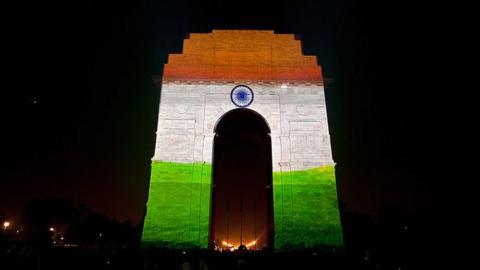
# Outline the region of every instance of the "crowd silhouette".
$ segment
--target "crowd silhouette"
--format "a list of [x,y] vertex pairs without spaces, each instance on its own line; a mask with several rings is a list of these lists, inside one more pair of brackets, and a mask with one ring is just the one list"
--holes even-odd
[[[456,246],[454,239],[469,237],[460,231],[455,232],[456,237],[450,237],[452,230],[459,229],[451,219],[445,219],[445,213],[425,212],[415,215],[408,215],[391,206],[385,206],[380,209],[377,219],[350,211],[340,202],[345,247],[319,246],[312,248],[293,247],[289,249],[275,252],[240,250],[230,252],[191,248],[183,250],[152,246],[140,247],[142,225],[133,226],[129,221],[123,223],[92,211],[84,206],[77,206],[70,200],[59,198],[48,198],[27,203],[24,213],[20,218],[5,225],[9,217],[1,215],[1,224],[5,224],[1,232],[0,259],[0,269],[191,269],[362,269],[444,269],[458,265],[459,261],[451,259],[464,253],[464,247]],[[450,230],[448,234],[442,230]]]

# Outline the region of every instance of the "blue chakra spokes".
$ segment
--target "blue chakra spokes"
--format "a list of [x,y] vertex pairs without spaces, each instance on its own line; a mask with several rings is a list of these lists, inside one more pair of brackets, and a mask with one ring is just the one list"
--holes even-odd
[[252,103],[253,99],[253,92],[249,87],[242,85],[238,85],[240,86],[237,86],[232,90],[231,95],[232,102],[236,105],[240,107],[244,107],[248,106]]

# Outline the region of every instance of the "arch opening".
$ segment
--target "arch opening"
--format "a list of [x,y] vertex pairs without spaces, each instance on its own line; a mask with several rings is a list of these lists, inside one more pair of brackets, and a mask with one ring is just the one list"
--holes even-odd
[[214,133],[217,134],[226,132],[230,129],[234,128],[238,129],[240,126],[247,129],[251,130],[253,129],[270,134],[271,132],[270,128],[266,120],[262,115],[255,111],[250,109],[244,108],[240,108],[231,110],[226,113],[220,118],[217,121],[214,128]]
[[253,110],[243,108],[230,111],[220,118],[215,127],[215,136],[213,144],[213,175],[209,242],[211,248],[220,249],[243,248],[255,250],[273,248],[273,200],[272,177],[272,161],[270,129],[264,118]]

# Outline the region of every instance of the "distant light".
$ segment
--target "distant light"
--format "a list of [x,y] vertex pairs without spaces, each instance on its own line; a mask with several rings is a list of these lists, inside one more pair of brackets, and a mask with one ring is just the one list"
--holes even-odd
[[63,241],[64,239],[64,237],[59,238]]
[[11,223],[7,221],[6,222],[5,221],[3,225],[5,229],[9,227],[11,224]]
[[233,247],[233,245],[226,242],[227,241],[222,241],[222,244],[228,247]]
[[185,255],[186,253],[186,251],[183,251],[182,254]]
[[250,247],[256,244],[256,240],[255,240],[251,242],[247,244],[246,243],[246,247]]
[[281,88],[284,89],[288,88],[288,85],[287,84],[283,84],[282,83]]
[[56,230],[52,227],[50,227],[49,230],[50,231],[52,232]]
[[99,233],[99,236],[102,237],[104,235],[101,233]]
[[228,250],[232,251],[236,250],[235,249],[234,245],[226,242],[227,241],[222,241],[222,244],[226,246]]

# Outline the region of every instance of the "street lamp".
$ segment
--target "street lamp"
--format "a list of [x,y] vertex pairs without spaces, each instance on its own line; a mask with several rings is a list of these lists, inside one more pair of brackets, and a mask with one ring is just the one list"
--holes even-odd
[[4,229],[5,230],[11,225],[10,222],[6,221],[3,223]]

